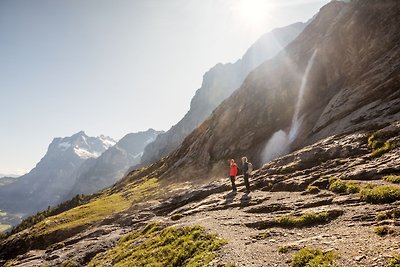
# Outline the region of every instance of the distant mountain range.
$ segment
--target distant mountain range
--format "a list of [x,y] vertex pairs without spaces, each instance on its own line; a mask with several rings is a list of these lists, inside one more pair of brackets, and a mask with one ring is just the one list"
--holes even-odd
[[0,209],[10,212],[17,213],[27,213],[29,214],[59,203],[64,195],[71,189],[75,182],[74,173],[80,166],[85,161],[90,158],[97,158],[105,151],[116,143],[113,139],[104,136],[96,137],[89,137],[82,131],[69,137],[61,138],[56,138],[51,142],[45,155],[36,166],[28,173],[18,178],[17,181],[7,186],[0,187]]
[[100,157],[90,159],[84,162],[76,172],[76,181],[70,192],[66,195],[65,200],[77,194],[89,194],[110,186],[124,176],[126,172],[130,167],[139,163],[145,146],[154,141],[157,136],[162,132],[150,129],[144,132],[130,133],[125,136],[117,143],[104,152]]
[[141,165],[147,165],[157,161],[179,147],[185,137],[203,122],[222,101],[231,95],[242,83],[248,74],[266,60],[273,57],[283,50],[285,46],[295,39],[303,30],[307,24],[299,22],[285,27],[275,29],[265,34],[261,37],[250,47],[242,58],[233,63],[223,64],[219,63],[204,74],[202,84],[191,101],[190,109],[180,121],[165,133],[159,135],[154,142],[149,144],[144,150],[144,153],[141,159]]
[[111,185],[124,175],[130,166],[138,163],[143,152],[144,146],[153,141],[159,132],[151,129],[145,132],[133,133],[127,135],[118,142],[109,137],[104,136],[94,137],[89,137],[82,131],[75,134],[70,137],[60,138],[55,138],[49,146],[47,152],[33,170],[10,183],[12,178],[8,178],[0,189],[0,209],[13,214],[21,214],[28,215],[58,204],[70,196],[91,193]]

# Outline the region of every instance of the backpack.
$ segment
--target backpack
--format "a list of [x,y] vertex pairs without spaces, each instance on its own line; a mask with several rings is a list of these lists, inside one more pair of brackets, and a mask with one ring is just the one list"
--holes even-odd
[[247,174],[251,174],[252,170],[253,172],[253,167],[252,163],[248,162],[248,167]]

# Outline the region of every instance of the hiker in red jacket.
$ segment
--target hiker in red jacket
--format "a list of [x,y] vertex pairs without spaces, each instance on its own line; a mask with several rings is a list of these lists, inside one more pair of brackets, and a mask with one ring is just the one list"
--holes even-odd
[[238,172],[238,167],[233,158],[232,160],[231,158],[230,163],[230,178],[232,185],[232,191],[234,192],[238,191],[237,190],[235,183],[235,178]]

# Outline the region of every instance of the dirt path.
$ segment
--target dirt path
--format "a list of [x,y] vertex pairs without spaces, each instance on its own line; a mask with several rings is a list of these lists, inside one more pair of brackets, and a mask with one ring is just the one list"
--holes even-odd
[[[234,263],[238,266],[290,266],[292,255],[298,250],[306,246],[315,246],[320,248],[324,251],[335,251],[339,256],[338,262],[339,266],[384,266],[390,256],[400,253],[400,239],[398,233],[382,237],[374,233],[376,210],[384,210],[390,208],[390,205],[370,205],[359,201],[355,203],[354,196],[337,196],[327,191],[316,195],[303,195],[299,192],[270,192],[254,191],[248,196],[241,192],[233,196],[227,193],[223,193],[210,196],[196,205],[194,214],[182,218],[178,223],[193,225],[198,224],[203,226],[208,230],[218,234],[229,242],[220,252],[218,259],[213,262],[213,266],[220,266],[220,264]],[[291,228],[271,227],[264,230],[259,230],[246,226],[246,223],[267,220],[272,220],[286,214],[299,214],[333,210],[343,210],[343,215],[328,223],[309,227],[297,228]],[[262,207],[283,206],[289,209],[285,211],[265,212],[255,212],[258,208],[262,211]],[[287,245],[290,250],[286,253],[278,253],[279,248]],[[219,206],[214,203],[226,203],[228,197],[228,206],[236,206],[226,208],[226,204]],[[325,201],[328,205],[316,205]],[[265,234],[264,238],[256,236],[260,234]],[[314,205],[318,206],[306,208]]]

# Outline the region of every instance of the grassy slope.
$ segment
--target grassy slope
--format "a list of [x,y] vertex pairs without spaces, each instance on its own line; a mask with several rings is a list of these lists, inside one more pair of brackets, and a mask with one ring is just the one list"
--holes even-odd
[[31,234],[38,236],[45,234],[48,234],[61,229],[68,229],[91,224],[112,215],[127,209],[132,205],[143,200],[147,197],[155,194],[155,189],[158,188],[158,184],[157,179],[153,178],[140,183],[133,183],[126,187],[127,189],[118,193],[112,193],[109,191],[104,192],[104,194],[84,205],[79,206],[57,215],[49,217],[32,227]]
[[155,267],[174,266],[185,266],[189,267],[202,266],[206,266],[215,256],[214,251],[219,249],[223,245],[227,243],[215,235],[206,233],[202,227],[198,226],[172,227],[163,228],[161,224],[150,224],[140,230],[136,230],[122,237],[115,248],[105,253],[98,254],[89,264],[88,267],[109,266],[151,266]]

